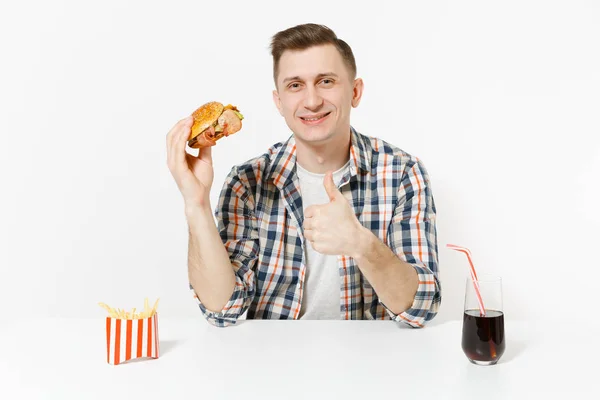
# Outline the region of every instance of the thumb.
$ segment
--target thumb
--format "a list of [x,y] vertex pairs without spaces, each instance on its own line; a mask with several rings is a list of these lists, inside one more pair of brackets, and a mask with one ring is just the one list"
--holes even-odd
[[197,157],[201,160],[205,161],[210,164],[212,165],[212,147],[214,146],[208,146],[204,147],[200,147]]
[[330,201],[333,201],[340,196],[341,196],[341,194],[339,190],[335,184],[333,180],[333,173],[331,172],[327,172],[323,181],[325,189],[330,199]]

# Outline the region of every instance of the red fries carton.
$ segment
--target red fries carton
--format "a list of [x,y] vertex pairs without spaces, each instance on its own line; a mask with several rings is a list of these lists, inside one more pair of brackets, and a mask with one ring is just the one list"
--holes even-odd
[[135,313],[135,309],[130,313],[119,309],[115,310],[107,306],[103,303],[99,303],[102,307],[108,310],[110,316],[106,318],[106,340],[107,362],[112,365],[116,365],[133,359],[146,357],[155,359],[159,357],[158,316],[156,312],[157,301],[151,310],[148,306],[147,298],[144,311],[139,313]]

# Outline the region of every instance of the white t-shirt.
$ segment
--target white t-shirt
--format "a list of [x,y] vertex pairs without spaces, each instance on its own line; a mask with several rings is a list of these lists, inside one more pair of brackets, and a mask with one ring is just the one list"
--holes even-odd
[[[341,319],[340,302],[341,281],[337,255],[326,255],[316,252],[309,241],[305,241],[305,259],[306,268],[301,309],[299,319]],[[316,174],[308,171],[296,163],[303,206],[303,210],[312,205],[329,203],[329,198],[323,184],[325,174]],[[344,166],[333,174],[333,181],[338,187],[345,171],[349,166],[349,160]]]

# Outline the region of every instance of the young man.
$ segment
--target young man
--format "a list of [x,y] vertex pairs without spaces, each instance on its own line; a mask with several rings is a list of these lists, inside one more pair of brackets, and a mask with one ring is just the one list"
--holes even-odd
[[356,64],[350,47],[325,26],[305,23],[273,35],[271,46],[274,63],[274,102],[293,134],[284,142],[275,144],[264,154],[232,168],[225,181],[216,211],[218,226],[214,224],[209,197],[214,175],[210,147],[201,149],[197,158],[185,152],[192,121],[189,117],[177,123],[167,136],[169,168],[184,198],[189,234],[188,266],[190,287],[204,316],[215,326],[232,325],[246,310],[248,319],[391,319],[413,327],[421,327],[436,315],[441,299],[438,265],[435,219],[436,213],[428,175],[421,161],[380,139],[359,134],[350,124],[350,110],[359,105],[363,89],[363,81],[356,77]]

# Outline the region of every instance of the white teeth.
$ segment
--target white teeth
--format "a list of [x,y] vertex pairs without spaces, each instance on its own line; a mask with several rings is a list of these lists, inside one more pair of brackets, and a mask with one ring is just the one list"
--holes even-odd
[[323,115],[318,117],[310,118],[301,117],[303,120],[308,121],[315,121],[323,118],[329,114],[325,114]]

